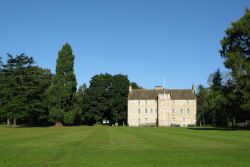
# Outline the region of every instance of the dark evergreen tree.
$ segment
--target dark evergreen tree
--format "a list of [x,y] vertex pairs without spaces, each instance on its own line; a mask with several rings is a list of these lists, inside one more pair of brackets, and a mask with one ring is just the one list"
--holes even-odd
[[47,124],[48,122],[48,116],[49,116],[47,100],[46,91],[51,84],[52,80],[52,75],[50,71],[50,70],[41,68],[36,66],[33,66],[26,69],[26,78],[25,78],[28,89],[26,92],[26,96],[28,103],[27,102],[28,117],[26,122],[30,124],[30,125],[37,124]]
[[[83,96],[83,114],[82,118],[83,122],[89,125],[92,125],[96,123],[100,123],[104,120],[109,120],[110,124],[118,123],[119,125],[126,124],[127,120],[127,103],[128,97],[129,81],[126,75],[119,74],[113,76],[109,74],[99,74],[101,75],[96,75],[91,79],[89,88],[85,92]],[[139,88],[136,83],[132,84],[135,85]]]
[[83,123],[82,120],[83,119],[82,116],[84,115],[83,111],[84,113],[83,107],[84,109],[84,97],[86,93],[87,86],[88,85],[85,84],[81,85],[78,89],[78,90],[76,94],[76,100],[74,109],[76,114],[76,124],[79,125]]
[[220,91],[222,88],[222,75],[219,69],[217,69],[211,76],[210,74],[211,80],[211,84],[210,86],[212,90],[216,91]]
[[112,110],[111,118],[112,122],[116,122],[120,124],[120,125],[128,123],[127,122],[127,105],[128,97],[129,81],[127,77],[127,76],[120,74],[118,75],[114,75],[112,79],[112,106],[111,110]]
[[57,63],[56,68],[56,73],[54,77],[53,78],[53,82],[52,84],[48,90],[48,95],[50,103],[49,105],[50,111],[50,121],[57,123],[59,125],[61,125],[63,121],[67,124],[72,124],[74,121],[75,117],[74,112],[72,112],[74,101],[75,103],[76,84],[77,86],[76,79],[74,72],[74,57],[73,52],[70,45],[66,43],[59,52],[58,55]]
[[197,124],[201,126],[205,126],[206,124],[206,116],[205,116],[207,109],[205,105],[206,101],[206,95],[207,91],[205,87],[201,85],[198,85],[197,92],[196,91],[197,103],[197,115],[196,113]]
[[0,70],[4,69],[3,68],[2,56],[1,58],[0,56]]
[[101,75],[96,75],[91,79],[89,88],[86,90],[86,94],[83,100],[84,100],[84,113],[83,120],[86,124],[91,125],[95,124],[96,123],[100,124],[104,118],[109,120],[111,119],[111,115],[110,113],[112,112],[111,108],[112,104],[111,97],[112,99],[112,94],[111,90],[112,86],[111,82],[112,80],[112,75],[108,74],[99,74]]
[[132,82],[130,84],[132,87],[132,89],[142,89],[142,87],[137,84],[138,83]]
[[224,58],[224,63],[226,68],[232,71],[231,72],[235,85],[234,89],[234,93],[238,96],[237,100],[240,104],[241,109],[243,109],[245,113],[238,113],[238,115],[242,115],[242,118],[237,118],[243,121],[250,118],[250,27],[250,10],[246,9],[244,16],[237,21],[232,23],[230,27],[225,31],[226,34],[221,43],[222,48],[220,52],[222,57]]
[[213,124],[217,126],[226,126],[227,124],[227,112],[225,109],[225,105],[226,107],[227,100],[224,95],[223,88],[224,90],[224,86],[222,83],[222,75],[219,69],[218,68],[215,73],[211,75],[212,77],[212,85],[210,86],[210,90],[208,93],[207,100],[210,101],[210,110],[212,111],[213,119]]
[[[3,86],[2,86],[4,83],[4,79],[3,66],[2,57],[0,57],[0,90],[1,89],[3,89]],[[0,91],[0,122],[2,122],[4,118],[1,117],[1,113],[3,113],[3,107],[2,109],[3,103],[4,95],[1,90]]]
[[235,83],[232,79],[228,79],[226,83],[223,90],[224,96],[226,100],[226,104],[224,107],[224,108],[227,112],[227,114],[228,124],[230,121],[232,126],[236,126],[237,119],[238,120],[242,119],[245,119],[241,117],[245,117],[244,114],[244,110],[243,112],[240,106],[241,102],[241,98],[240,94],[237,93],[240,93],[236,91],[236,87]]
[[26,78],[27,76],[26,69],[30,67],[34,62],[33,58],[25,55],[24,54],[18,55],[15,57],[11,56],[13,55],[8,54],[8,59],[6,65],[4,65],[3,73],[2,76],[3,76],[1,85],[0,94],[2,94],[1,105],[1,116],[7,119],[7,121],[8,125],[11,119],[13,120],[13,126],[16,126],[16,120],[24,120],[28,115],[28,111],[27,113],[28,108],[27,103],[28,103],[27,98],[27,92],[29,88],[27,84],[26,83]]

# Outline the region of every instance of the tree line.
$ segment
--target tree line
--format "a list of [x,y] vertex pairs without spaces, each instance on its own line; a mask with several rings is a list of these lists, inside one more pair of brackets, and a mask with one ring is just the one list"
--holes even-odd
[[[62,124],[69,125],[88,125],[101,124],[103,120],[109,120],[108,124],[112,125],[116,123],[120,125],[126,124],[127,114],[127,104],[128,88],[130,84],[135,89],[140,87],[136,83],[130,82],[127,76],[120,74],[116,75],[104,74],[95,75],[91,79],[89,87],[84,84],[77,89],[77,83],[74,71],[74,55],[70,45],[67,42],[58,53],[58,57],[56,67],[56,73],[52,74],[50,70],[36,66],[33,58],[24,54],[16,55],[7,54],[7,61],[3,62],[0,56],[0,122],[5,122],[9,125],[16,126],[17,123],[21,124],[36,125],[54,125],[61,126]],[[201,85],[198,86],[197,94],[197,124],[204,126],[208,125],[221,126],[236,126],[238,122],[243,122],[250,119],[250,10],[246,9],[245,14],[237,21],[232,23],[230,27],[225,32],[225,36],[221,41],[221,47],[220,54],[224,61],[224,64],[228,71],[222,73],[219,69],[210,75],[208,80],[209,86],[205,87]]]
[[246,120],[250,120],[250,10],[246,8],[245,14],[237,21],[232,23],[230,27],[225,31],[225,37],[221,41],[221,47],[220,54],[224,61],[224,65],[228,71],[226,72],[221,72],[219,69],[209,76],[208,82],[210,87],[205,87],[201,85],[198,86],[197,97],[197,123],[204,126],[208,125],[223,126],[237,126],[237,123],[246,122]]
[[74,71],[74,55],[71,47],[67,42],[58,53],[58,57],[56,65],[56,73],[52,74],[50,70],[36,66],[33,57],[22,54],[14,56],[10,54],[7,54],[7,61],[3,62],[0,56],[0,121],[6,123],[15,127],[17,124],[36,125],[51,125],[55,124],[56,126],[69,125],[79,125],[83,124],[88,125],[101,124],[103,120],[109,120],[110,125],[117,123],[121,125],[126,124],[127,114],[127,104],[128,88],[130,83],[135,88],[140,88],[135,82],[130,82],[127,76],[121,74],[115,75],[105,74],[101,74],[93,76],[88,87],[84,84],[77,89],[77,83]]

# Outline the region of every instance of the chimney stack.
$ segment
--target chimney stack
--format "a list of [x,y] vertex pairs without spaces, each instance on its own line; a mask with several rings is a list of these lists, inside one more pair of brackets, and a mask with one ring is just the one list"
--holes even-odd
[[196,85],[192,84],[192,91],[195,92],[195,86]]
[[155,90],[163,90],[163,87],[161,86],[155,86]]
[[129,85],[129,93],[132,93],[132,85]]

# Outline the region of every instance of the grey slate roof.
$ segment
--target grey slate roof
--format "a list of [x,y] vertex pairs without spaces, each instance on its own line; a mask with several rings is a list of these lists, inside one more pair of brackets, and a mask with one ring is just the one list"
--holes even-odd
[[[155,100],[158,98],[158,94],[163,94],[164,92],[164,90],[163,89],[159,90],[153,89],[149,90],[143,89],[133,89],[132,92],[129,93],[128,98],[130,100]],[[165,89],[165,93],[168,94],[170,94],[171,99],[176,100],[192,100],[196,98],[195,93],[191,90],[193,89]]]

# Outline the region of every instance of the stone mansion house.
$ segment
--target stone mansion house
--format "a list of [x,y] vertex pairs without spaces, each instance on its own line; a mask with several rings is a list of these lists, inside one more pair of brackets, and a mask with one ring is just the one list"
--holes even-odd
[[152,125],[161,126],[181,126],[196,125],[196,102],[195,89],[193,84],[192,89],[166,89],[160,86],[156,86],[155,89],[150,90],[142,89],[133,89],[130,85],[129,89],[128,102],[128,126],[148,126]]

